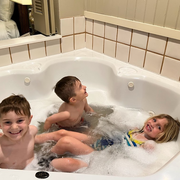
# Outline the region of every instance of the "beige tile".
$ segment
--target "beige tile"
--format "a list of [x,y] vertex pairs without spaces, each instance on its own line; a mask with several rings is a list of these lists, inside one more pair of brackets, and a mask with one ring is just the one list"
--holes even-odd
[[62,53],[69,52],[69,51],[73,51],[74,49],[73,40],[73,36],[67,36],[69,37],[64,37],[63,36],[61,45],[62,47]]
[[45,51],[45,43],[43,42],[37,42],[39,43],[35,43],[29,44],[30,54],[30,59],[34,59],[41,58],[46,56]]
[[132,39],[132,43],[130,43],[134,46],[141,48],[146,49],[148,34],[149,33],[134,30],[133,32]]
[[174,58],[180,59],[180,40],[170,39],[169,39],[167,44],[166,55]]
[[108,24],[106,22],[105,27],[105,38],[116,41],[117,35],[117,26],[116,25]]
[[92,49],[92,35],[86,33],[86,47],[90,49]]
[[55,39],[57,40],[52,40],[46,41],[46,46],[47,56],[53,55],[61,53],[60,50],[60,39]]
[[78,17],[74,17],[74,33],[80,33],[85,32],[85,17],[84,16],[80,16]]
[[163,57],[162,55],[154,54],[156,53],[147,52],[145,62],[145,66],[143,67],[147,70],[151,71],[155,73],[158,73],[159,75],[161,67],[162,63]]
[[162,54],[164,54],[165,51],[165,47],[167,38],[165,37],[160,36],[156,35],[150,34],[149,38],[148,45],[147,49],[151,51],[156,52]]
[[79,34],[75,35],[75,49],[80,49],[85,47],[85,33],[81,33],[83,34]]
[[10,48],[11,52],[12,60],[13,63],[23,62],[29,60],[28,46],[26,45],[20,45],[22,46],[18,46],[12,47]]
[[130,46],[119,43],[117,43],[116,58],[122,61],[127,62],[128,62],[129,52]]
[[94,21],[94,32],[93,30],[94,35],[98,35],[99,36],[104,37],[104,22],[96,21]]
[[9,65],[11,64],[11,60],[10,55],[9,48],[3,48],[5,49],[0,49],[0,66],[4,66]]
[[171,58],[165,57],[163,65],[161,74],[164,76],[165,76],[171,79],[179,81],[180,75],[180,61],[176,60]]
[[86,32],[90,33],[91,35],[93,32],[93,20],[91,19],[86,19]]
[[60,20],[61,34],[62,36],[71,35],[73,34],[73,17],[71,18],[65,18]]
[[93,50],[99,52],[99,53],[103,53],[103,49],[104,39],[96,36],[93,36]]
[[114,58],[115,58],[115,52],[116,42],[105,39],[104,46],[104,54],[105,54]]
[[130,52],[130,56],[129,63],[131,64],[142,68],[143,66],[144,58],[145,54],[145,50],[140,49],[132,47],[131,46]]
[[118,29],[118,34],[117,41],[123,43],[130,45],[131,37],[131,29],[126,28],[122,27],[119,26]]

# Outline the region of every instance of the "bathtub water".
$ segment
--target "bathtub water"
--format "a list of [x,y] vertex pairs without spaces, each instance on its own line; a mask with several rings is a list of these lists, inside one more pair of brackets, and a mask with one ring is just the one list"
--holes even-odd
[[[105,127],[103,131],[118,133],[126,130],[130,127],[136,126],[140,127],[148,116],[151,114],[168,113],[175,118],[180,118],[179,110],[180,108],[180,83],[171,80],[111,58],[86,49],[83,49],[78,51],[49,57],[28,62],[9,66],[1,68],[0,78],[1,88],[0,101],[11,94],[23,94],[29,100],[32,107],[32,111],[33,117],[32,124],[38,126],[38,121],[43,122],[49,113],[54,113],[62,101],[52,92],[52,88],[59,79],[67,75],[73,75],[78,77],[87,88],[88,95],[88,102],[95,107],[113,107],[113,112],[101,118],[97,130],[102,129],[101,126]],[[180,166],[179,143],[179,137],[177,142],[164,143],[158,146],[155,153],[149,154],[141,149],[127,147],[123,148],[117,145],[109,148],[102,152],[95,152],[91,158],[90,167],[86,169],[81,173],[61,173],[49,172],[48,180],[57,178],[90,179],[94,178],[99,179],[108,179],[110,174],[112,179],[153,179],[178,179],[180,175],[179,170]],[[35,175],[36,171],[28,171],[1,169],[0,174],[1,178],[12,180],[17,179],[36,179]],[[112,154],[114,155],[107,158],[107,154]],[[101,166],[106,167],[102,170]],[[111,123],[115,126],[110,126]]]

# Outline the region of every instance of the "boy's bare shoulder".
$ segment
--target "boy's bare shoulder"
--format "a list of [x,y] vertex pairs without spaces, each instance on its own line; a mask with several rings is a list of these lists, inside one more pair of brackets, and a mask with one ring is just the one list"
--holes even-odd
[[29,128],[30,134],[34,136],[37,134],[38,130],[36,126],[32,125],[30,125]]

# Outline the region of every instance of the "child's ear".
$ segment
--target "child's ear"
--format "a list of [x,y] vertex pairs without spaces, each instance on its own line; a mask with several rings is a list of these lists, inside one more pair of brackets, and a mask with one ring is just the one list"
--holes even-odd
[[30,124],[33,116],[32,114],[29,118],[29,124]]
[[75,97],[71,97],[69,101],[70,103],[74,103],[76,100],[76,98]]

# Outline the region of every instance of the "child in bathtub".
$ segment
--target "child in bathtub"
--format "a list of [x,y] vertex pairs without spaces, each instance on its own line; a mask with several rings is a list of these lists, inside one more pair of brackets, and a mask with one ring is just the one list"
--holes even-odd
[[92,108],[88,105],[86,97],[89,95],[86,91],[86,86],[82,85],[80,80],[76,77],[72,76],[66,76],[57,82],[54,90],[58,97],[62,99],[64,102],[60,107],[58,113],[52,115],[46,119],[44,126],[44,130],[48,130],[51,126],[52,124],[56,124],[61,128],[70,128],[81,124],[83,121],[82,115],[84,111],[87,112],[94,112]]
[[[34,151],[35,137],[37,133],[37,128],[30,124],[32,117],[30,110],[30,105],[28,101],[21,95],[13,95],[3,100],[0,104],[0,128],[3,132],[0,137],[0,168],[17,169],[24,169],[31,164],[34,158]],[[60,158],[51,161],[52,169],[61,171],[65,171],[70,172],[78,169],[87,165],[86,163],[82,162],[77,159],[67,158]],[[48,136],[48,133],[44,134]]]
[[[150,118],[145,122],[143,127],[139,130],[137,129],[129,131],[124,137],[124,139],[128,146],[139,147],[149,150],[154,150],[156,143],[161,143],[166,142],[173,141],[177,140],[179,132],[180,125],[179,121],[174,119],[169,115],[161,114]],[[119,137],[116,139],[111,139],[107,137],[103,137],[97,138],[88,136],[88,135],[76,132],[64,130],[61,130],[50,133],[49,132],[49,136],[45,136],[42,134],[35,138],[38,143],[42,143],[46,141],[54,138],[54,140],[58,143],[50,150],[54,153],[61,154],[68,152],[75,155],[82,155],[89,154],[96,150],[102,150],[109,146],[118,143],[122,143],[123,139],[119,139]]]

